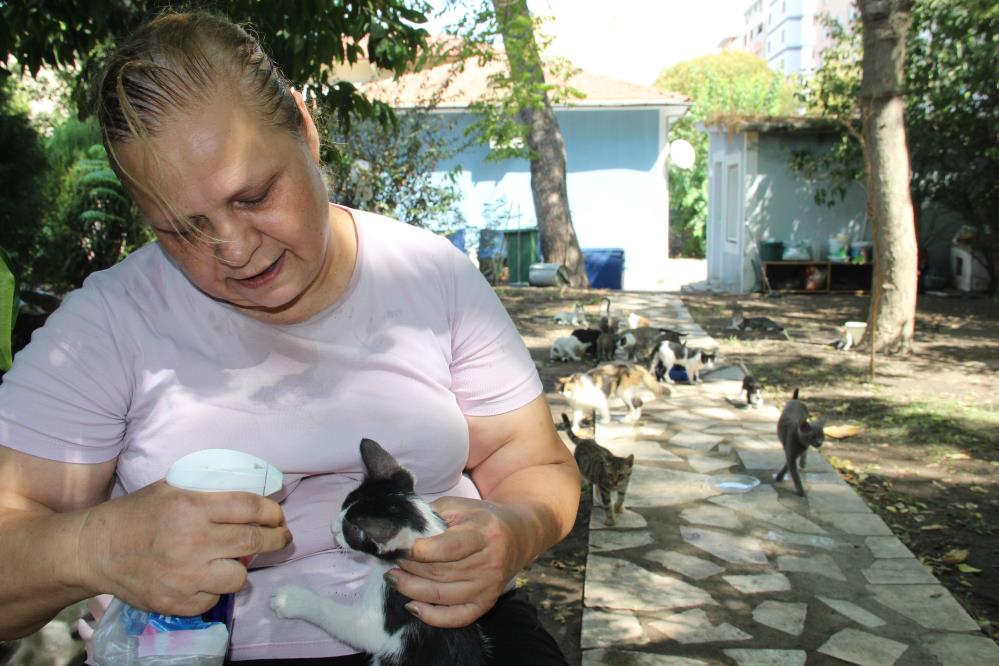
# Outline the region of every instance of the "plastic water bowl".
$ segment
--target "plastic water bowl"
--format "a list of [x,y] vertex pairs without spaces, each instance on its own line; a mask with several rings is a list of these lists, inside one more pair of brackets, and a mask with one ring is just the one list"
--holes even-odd
[[708,482],[713,489],[726,494],[738,494],[748,492],[760,484],[760,480],[754,476],[735,474],[729,475],[713,475]]

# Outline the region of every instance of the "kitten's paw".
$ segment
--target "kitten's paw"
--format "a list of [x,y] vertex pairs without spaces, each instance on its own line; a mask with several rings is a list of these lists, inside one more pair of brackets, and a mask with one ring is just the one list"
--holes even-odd
[[282,618],[289,619],[299,619],[304,609],[316,606],[318,596],[312,591],[296,585],[286,585],[277,589],[271,596],[270,605],[275,614]]
[[610,527],[616,526],[616,522],[613,517],[613,513],[608,513],[608,517],[604,520],[604,525]]

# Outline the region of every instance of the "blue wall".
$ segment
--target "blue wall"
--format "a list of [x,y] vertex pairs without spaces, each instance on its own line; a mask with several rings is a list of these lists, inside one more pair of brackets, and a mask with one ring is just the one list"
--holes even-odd
[[[660,137],[660,111],[653,109],[625,110],[573,109],[556,112],[567,150],[567,186],[573,222],[582,247],[615,247],[625,249],[625,288],[644,288],[650,274],[664,265],[668,254],[668,195],[663,168],[656,168]],[[533,227],[537,225],[530,185],[529,163],[525,160],[486,161],[487,147],[475,144],[455,158],[439,166],[443,171],[459,164],[464,171],[459,181],[463,192],[461,211],[470,227],[481,228],[491,222],[503,228]],[[462,140],[464,131],[473,121],[471,114],[445,116],[456,121],[452,131],[456,140]],[[486,207],[500,203],[511,219],[486,219]]]

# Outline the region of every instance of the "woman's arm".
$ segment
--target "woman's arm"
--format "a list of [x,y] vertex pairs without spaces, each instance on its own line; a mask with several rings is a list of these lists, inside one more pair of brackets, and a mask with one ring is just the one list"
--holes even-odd
[[490,609],[514,574],[568,534],[576,518],[580,494],[580,478],[574,460],[554,429],[548,402],[543,395],[519,409],[498,416],[468,417],[470,440],[469,469],[484,501],[455,498],[441,498],[433,505],[451,526],[445,534],[416,542],[408,559],[401,562],[402,569],[390,572],[399,591],[414,600],[409,608],[428,624],[445,627],[466,626]]
[[44,460],[0,446],[0,639],[16,638],[37,630],[64,607],[99,593],[112,593],[135,606],[163,613],[193,615],[208,610],[222,593],[238,591],[245,583],[246,569],[234,558],[281,549],[292,540],[278,503],[249,493],[196,493],[175,489],[159,481],[135,493],[105,502],[116,461],[94,464],[70,464]]

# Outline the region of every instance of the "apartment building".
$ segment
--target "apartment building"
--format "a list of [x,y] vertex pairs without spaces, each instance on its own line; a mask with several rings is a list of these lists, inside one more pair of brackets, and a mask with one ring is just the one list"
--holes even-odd
[[856,12],[853,0],[753,0],[744,13],[744,29],[741,38],[741,48],[764,58],[773,69],[788,75],[809,73],[821,65],[821,51],[830,44],[830,39],[819,18],[821,14],[829,14],[846,26]]

